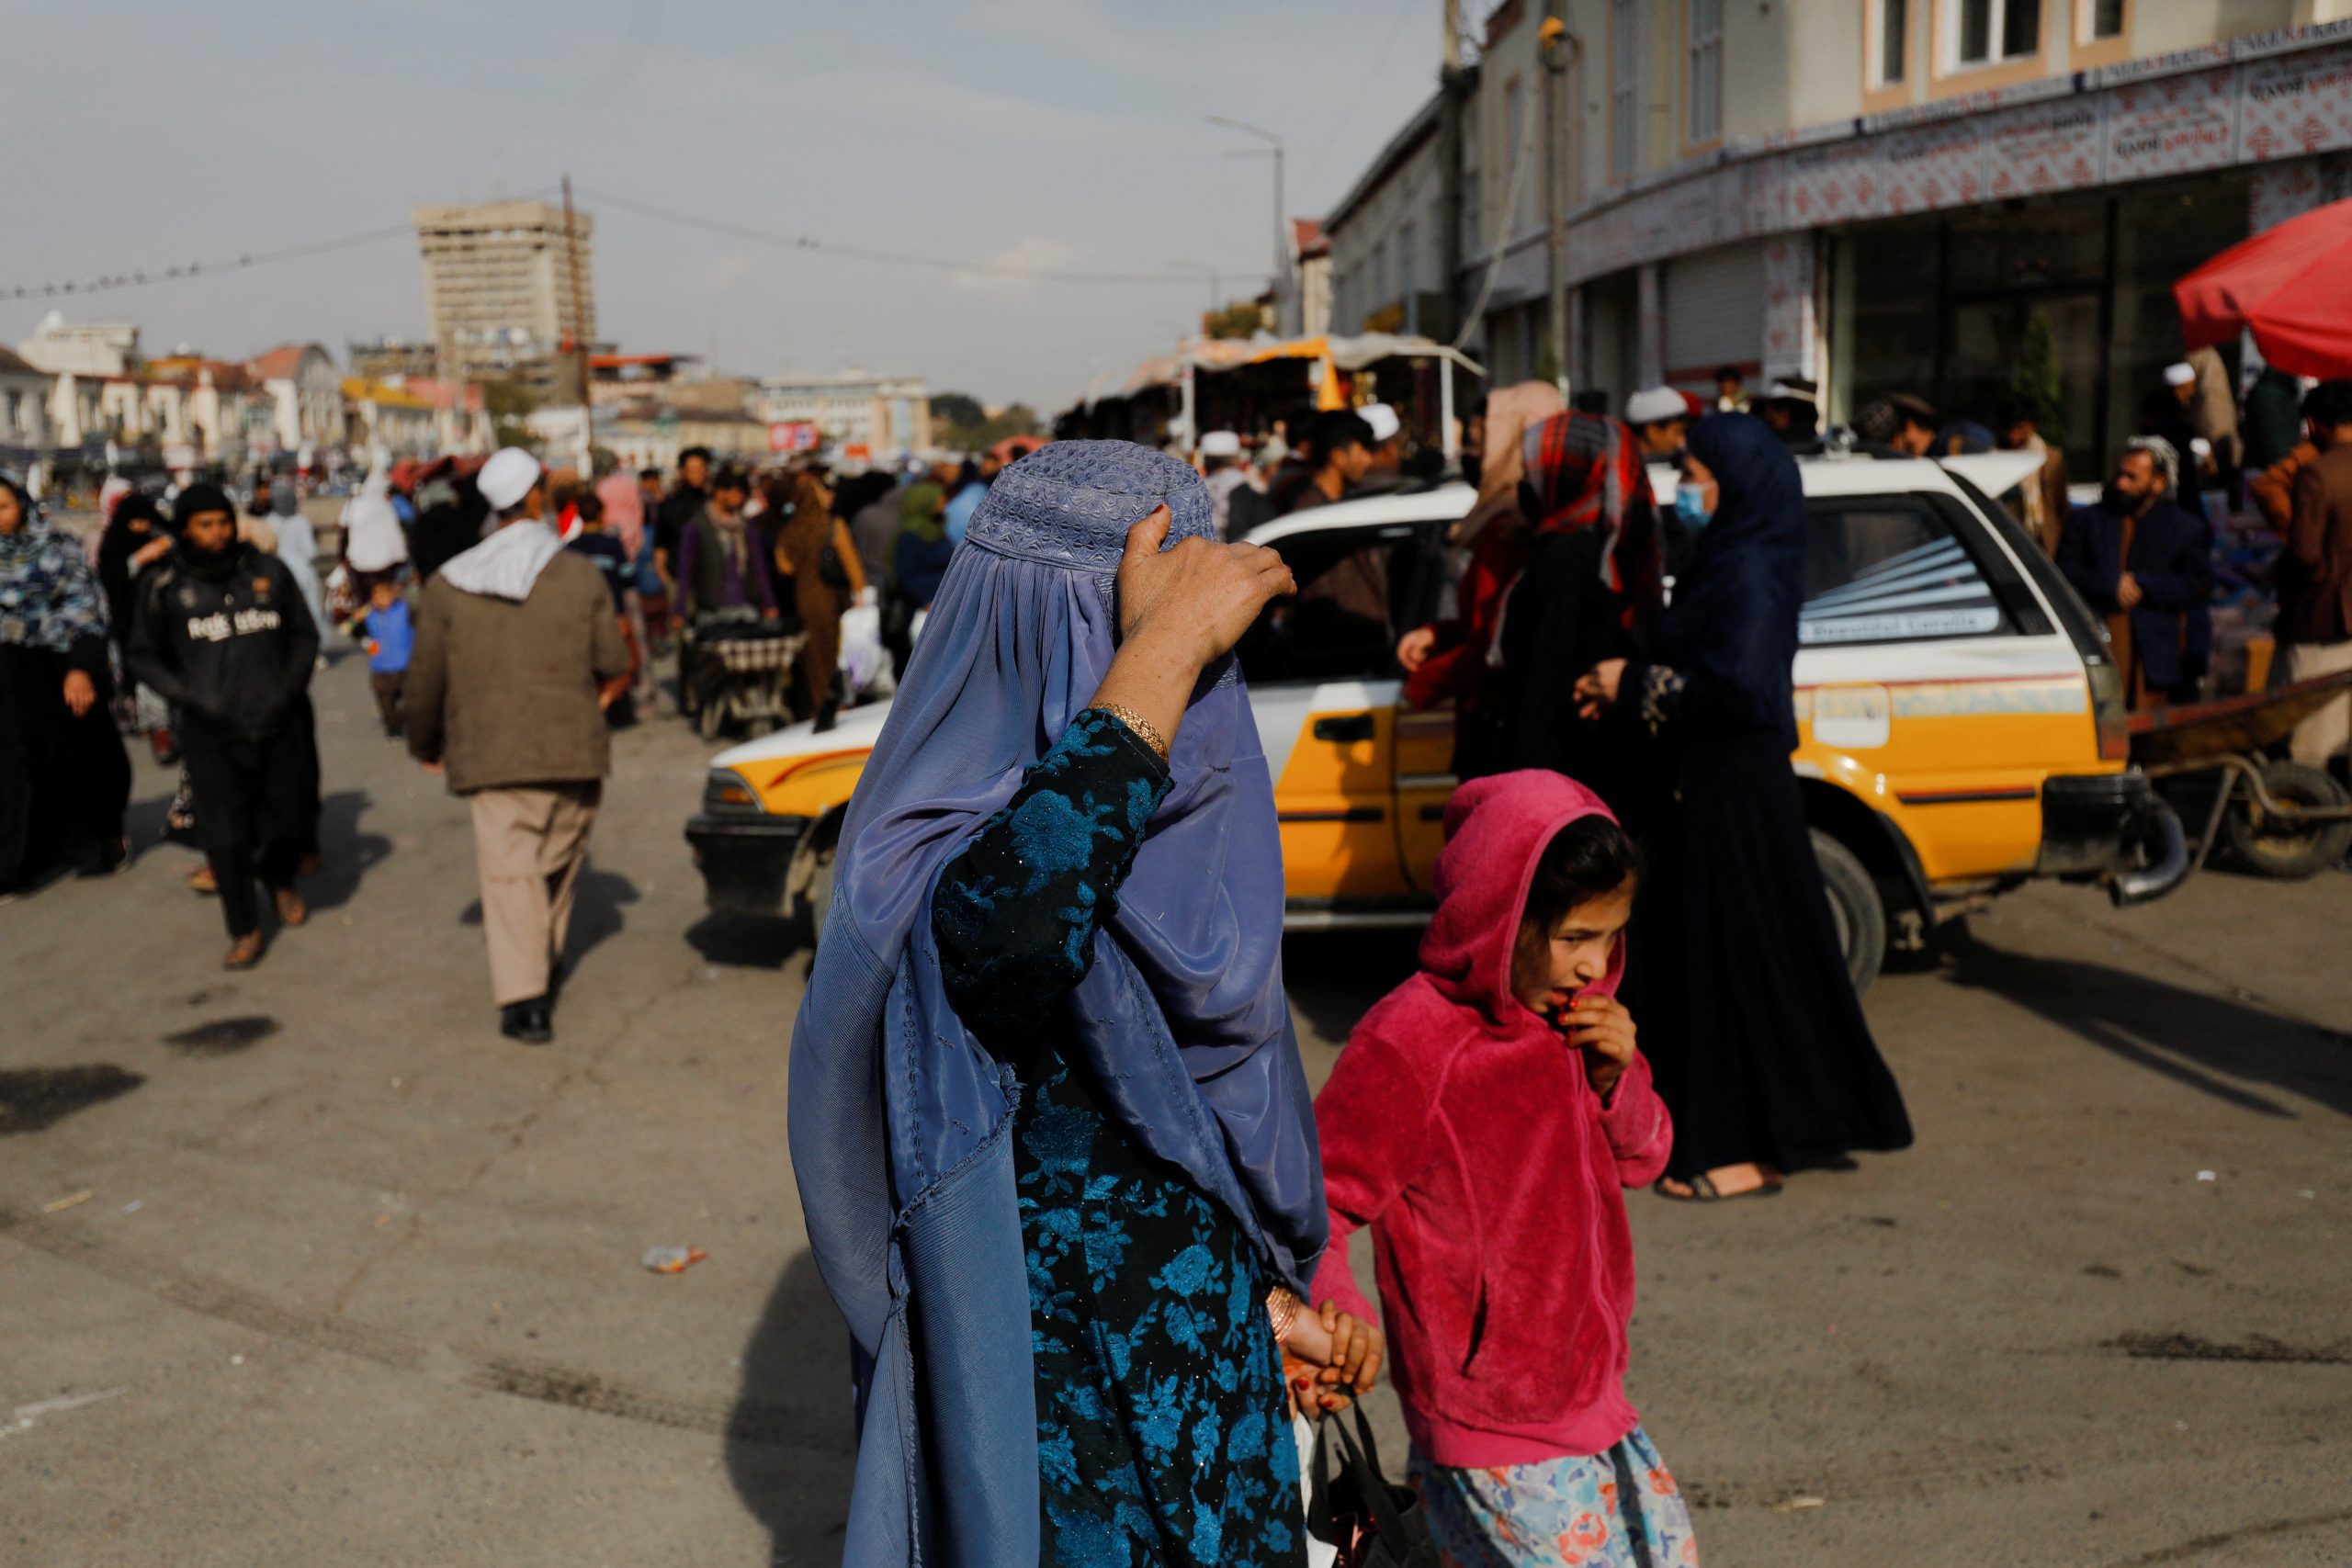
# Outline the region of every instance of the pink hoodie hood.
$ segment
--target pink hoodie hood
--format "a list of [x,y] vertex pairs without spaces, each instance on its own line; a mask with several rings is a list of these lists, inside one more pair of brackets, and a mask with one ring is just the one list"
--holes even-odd
[[[1565,776],[1546,770],[1524,770],[1476,779],[1455,790],[1443,821],[1447,842],[1435,865],[1433,886],[1440,906],[1418,950],[1421,970],[1449,1002],[1478,1010],[1491,1024],[1513,1032],[1522,1023],[1550,1027],[1518,1001],[1510,986],[1513,951],[1535,868],[1553,838],[1568,824],[1589,815],[1616,819],[1596,794]],[[1621,936],[1607,974],[1589,990],[1613,997],[1624,970],[1624,944]]]

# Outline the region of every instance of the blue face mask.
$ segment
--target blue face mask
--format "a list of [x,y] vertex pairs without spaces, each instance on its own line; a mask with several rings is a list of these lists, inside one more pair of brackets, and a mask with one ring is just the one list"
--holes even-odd
[[1694,530],[1704,528],[1712,519],[1713,512],[1704,502],[1705,487],[1684,481],[1677,486],[1675,497],[1675,515],[1684,525]]

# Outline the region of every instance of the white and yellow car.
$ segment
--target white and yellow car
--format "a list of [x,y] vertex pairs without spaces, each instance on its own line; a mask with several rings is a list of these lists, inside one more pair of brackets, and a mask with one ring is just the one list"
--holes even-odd
[[[1984,493],[2012,485],[2031,459],[1997,454],[1940,461],[1830,455],[1800,460],[1812,520],[1795,690],[1801,741],[1792,760],[1858,989],[1875,977],[1889,943],[1917,947],[1942,911],[2039,875],[2105,882],[2119,901],[2154,897],[2177,885],[2190,868],[2177,821],[2128,762],[2121,690],[2098,624],[2039,549]],[[1276,795],[1293,929],[1424,920],[1451,790],[1452,711],[1404,709],[1393,650],[1400,632],[1432,618],[1444,577],[1441,535],[1473,502],[1465,485],[1329,505],[1261,528],[1251,538],[1280,548],[1301,584],[1301,599],[1255,627],[1239,649]],[[851,711],[825,736],[800,724],[719,754],[686,833],[714,910],[822,918],[841,817],[888,711],[879,705]],[[1671,503],[1672,473],[1653,468],[1662,502]]]

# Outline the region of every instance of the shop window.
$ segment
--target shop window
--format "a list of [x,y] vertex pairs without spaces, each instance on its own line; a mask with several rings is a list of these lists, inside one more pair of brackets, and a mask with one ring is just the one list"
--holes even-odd
[[1900,85],[1905,80],[1908,41],[1907,29],[1909,0],[1872,0],[1871,10],[1874,38],[1874,65],[1873,86],[1882,88]]
[[1630,178],[1634,171],[1637,129],[1637,7],[1634,0],[1613,0],[1611,30],[1611,58],[1610,82],[1611,114],[1611,167],[1612,177],[1621,181]]
[[1689,30],[1689,108],[1688,139],[1693,143],[1713,141],[1721,134],[1723,13],[1723,0],[1690,0]]
[[2081,38],[2083,42],[2095,42],[2118,39],[2123,37],[2127,17],[2127,0],[2078,0],[2082,15]]
[[1946,45],[1952,68],[1966,69],[2032,55],[2039,51],[2041,17],[2041,0],[1959,0],[1948,14],[1949,38]]

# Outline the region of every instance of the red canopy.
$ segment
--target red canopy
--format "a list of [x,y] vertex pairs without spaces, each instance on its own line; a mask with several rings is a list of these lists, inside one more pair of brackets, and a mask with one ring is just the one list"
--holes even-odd
[[2220,254],[2176,283],[2174,290],[2188,348],[2220,344],[2248,329],[2267,363],[2290,373],[2324,378],[2352,377],[2352,198],[2329,204],[2266,231]]

